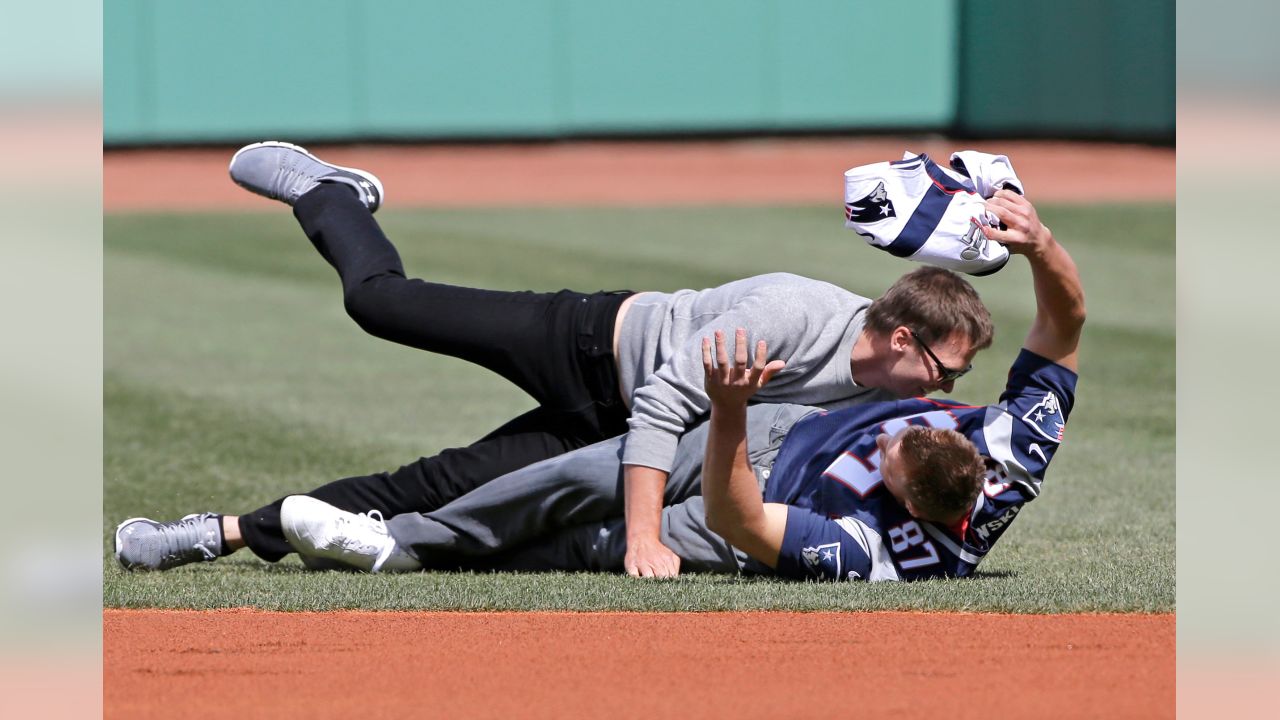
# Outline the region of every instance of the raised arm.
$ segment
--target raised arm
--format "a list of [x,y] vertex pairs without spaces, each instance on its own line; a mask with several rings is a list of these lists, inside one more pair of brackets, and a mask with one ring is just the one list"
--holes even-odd
[[767,362],[767,345],[762,339],[756,343],[754,362],[748,364],[747,331],[740,329],[736,330],[734,359],[730,364],[722,330],[715,332],[713,363],[712,339],[702,339],[702,354],[706,391],[712,405],[702,484],[707,527],[746,554],[772,568],[776,567],[786,528],[787,510],[785,505],[764,503],[755,475],[747,459],[746,438],[747,400],[785,366],[782,361]]
[[1000,190],[987,203],[987,208],[999,218],[1008,229],[988,228],[985,236],[1007,246],[1011,253],[1024,255],[1030,263],[1037,303],[1035,319],[1024,344],[1026,349],[1073,371],[1077,370],[1077,356],[1079,340],[1086,314],[1083,289],[1075,263],[1067,252],[1054,238],[1051,231],[1041,222],[1034,207],[1025,197],[1007,190]]

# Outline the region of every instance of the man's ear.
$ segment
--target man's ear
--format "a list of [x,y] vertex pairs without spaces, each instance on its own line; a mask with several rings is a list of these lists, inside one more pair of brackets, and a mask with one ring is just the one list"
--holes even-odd
[[894,329],[890,335],[890,347],[895,351],[900,352],[904,352],[908,350],[912,344],[913,340],[910,329],[905,326],[899,326]]

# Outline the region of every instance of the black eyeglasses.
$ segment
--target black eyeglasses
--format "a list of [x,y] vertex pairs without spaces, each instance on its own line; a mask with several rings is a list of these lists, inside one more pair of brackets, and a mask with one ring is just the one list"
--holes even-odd
[[929,347],[920,337],[913,328],[910,332],[913,338],[925,352],[935,365],[940,377],[939,382],[944,383],[955,381],[972,370],[973,366],[971,363],[962,369],[952,369],[943,364],[933,351]]

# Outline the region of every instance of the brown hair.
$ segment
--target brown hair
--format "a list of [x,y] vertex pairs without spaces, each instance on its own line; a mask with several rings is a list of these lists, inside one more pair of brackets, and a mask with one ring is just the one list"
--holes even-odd
[[985,472],[985,465],[975,446],[961,434],[953,430],[913,426],[902,432],[900,451],[906,468],[905,494],[917,511],[933,520],[947,520],[958,517],[970,509],[981,488]]
[[872,303],[866,313],[866,329],[888,336],[900,325],[915,330],[926,344],[945,339],[957,331],[968,339],[974,350],[981,350],[991,346],[994,331],[990,314],[972,285],[955,273],[942,268],[925,265],[901,277],[879,298]]

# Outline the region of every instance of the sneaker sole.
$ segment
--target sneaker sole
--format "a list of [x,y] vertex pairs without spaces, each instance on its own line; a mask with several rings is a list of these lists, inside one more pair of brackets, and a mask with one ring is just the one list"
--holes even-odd
[[385,203],[386,196],[384,187],[378,178],[369,172],[355,168],[340,166],[320,159],[301,146],[281,141],[264,141],[245,146],[234,154],[228,166],[228,173],[239,155],[249,150],[264,147],[274,147],[290,149],[301,153],[318,163],[334,169],[352,173],[358,175],[374,185],[378,192],[379,200],[378,207],[381,208]]
[[360,569],[336,560],[315,556],[311,556],[299,554],[299,558],[303,566],[309,571],[335,571],[351,573],[364,573]]

